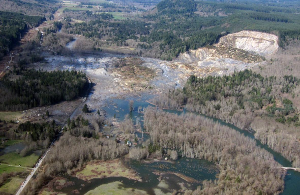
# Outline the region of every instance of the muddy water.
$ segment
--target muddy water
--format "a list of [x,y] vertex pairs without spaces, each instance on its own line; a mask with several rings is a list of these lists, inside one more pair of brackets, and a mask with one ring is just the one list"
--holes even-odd
[[13,152],[17,152],[17,153],[23,150],[26,146],[27,145],[23,143],[19,143],[17,144],[13,144],[15,145],[8,146],[1,150],[0,149],[0,153],[4,153],[4,154]]
[[[215,180],[218,170],[215,165],[205,160],[193,159],[182,158],[178,160],[171,162],[164,161],[160,162],[141,163],[137,161],[129,161],[123,162],[128,166],[136,171],[142,179],[142,182],[137,181],[128,179],[123,177],[119,177],[99,179],[93,179],[88,182],[78,179],[75,177],[67,177],[68,181],[74,182],[74,185],[66,187],[58,191],[70,194],[75,190],[79,190],[80,194],[84,194],[91,190],[92,190],[101,185],[119,181],[123,184],[122,187],[127,188],[132,188],[141,190],[146,191],[150,195],[155,195],[154,189],[159,189],[165,193],[170,193],[174,190],[181,190],[183,185],[187,189],[196,189],[200,185],[202,180]],[[182,174],[190,178],[190,180],[195,180],[191,182],[188,182],[180,177],[175,175],[174,173]],[[163,180],[166,185],[161,187],[159,180]],[[152,173],[165,173],[160,176],[157,174]]]

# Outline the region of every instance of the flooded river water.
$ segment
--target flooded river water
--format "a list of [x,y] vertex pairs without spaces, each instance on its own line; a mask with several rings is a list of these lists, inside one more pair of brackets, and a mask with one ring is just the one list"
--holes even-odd
[[[132,118],[141,117],[142,119],[142,115],[137,112],[137,107],[143,107],[152,106],[146,102],[148,98],[153,97],[150,95],[146,95],[141,97],[122,99],[111,99],[108,101],[109,105],[115,105],[113,106],[103,108],[107,111],[107,116],[112,117],[117,116],[122,121],[125,115],[125,114],[129,114],[129,101],[133,99],[135,108],[132,114]],[[292,163],[285,158],[279,153],[274,151],[266,145],[261,143],[259,140],[255,139],[254,135],[247,131],[242,130],[231,124],[226,123],[220,119],[210,118],[219,124],[231,127],[239,133],[256,141],[256,145],[266,150],[273,155],[275,161],[279,163],[284,167],[292,167]],[[297,194],[300,192],[300,173],[296,171],[292,170],[288,170],[285,179],[285,188],[282,195],[286,195]],[[172,111],[179,114],[182,112]],[[123,112],[116,112],[120,110]],[[206,179],[210,179],[208,176]],[[206,116],[204,117],[211,118]]]
[[[202,180],[215,180],[218,173],[217,167],[212,163],[205,160],[182,158],[173,162],[155,161],[147,163],[142,163],[134,161],[124,161],[125,164],[136,171],[144,181],[141,182],[124,178],[115,178],[93,179],[90,183],[76,178],[71,177],[67,178],[76,184],[63,189],[62,192],[69,194],[76,188],[81,185],[80,193],[83,194],[92,190],[98,186],[114,182],[121,181],[124,188],[133,188],[142,190],[150,194],[155,194],[155,190],[159,190],[163,193],[170,193],[174,190],[183,189],[194,189],[201,184]],[[138,97],[129,97],[127,92],[127,98],[113,98],[112,94],[113,92],[117,94],[116,87],[101,86],[101,82],[107,82],[107,85],[113,85],[114,78],[110,78],[105,70],[112,62],[116,57],[124,57],[123,56],[108,55],[83,57],[79,56],[75,57],[53,56],[46,57],[49,63],[47,70],[79,70],[87,73],[87,75],[96,81],[95,91],[91,94],[87,103],[91,106],[95,113],[97,109],[105,110],[107,117],[115,118],[121,122],[128,113],[135,123],[138,119],[142,124],[143,120],[143,115],[137,111],[151,105],[146,101],[154,96],[147,93],[142,94]],[[168,68],[161,60],[143,58],[146,66],[162,70],[162,74],[158,76],[152,84],[162,88],[166,86],[172,87],[179,86],[185,79],[178,79],[179,72]],[[255,139],[254,135],[217,119],[212,119],[223,125],[229,126],[245,136],[255,140],[257,145],[271,153],[276,161],[285,167],[291,167],[291,163],[281,155]],[[285,187],[283,195],[296,194],[300,191],[300,173],[292,170],[288,170],[285,180]],[[134,100],[134,108],[133,112],[129,112],[129,104],[130,100]],[[177,175],[183,175],[197,182],[190,182]],[[154,174],[159,173],[164,172],[164,175]],[[165,185],[160,185],[162,180]],[[140,137],[141,133],[136,134]],[[97,72],[100,68],[102,70]],[[103,88],[98,88],[100,86]]]

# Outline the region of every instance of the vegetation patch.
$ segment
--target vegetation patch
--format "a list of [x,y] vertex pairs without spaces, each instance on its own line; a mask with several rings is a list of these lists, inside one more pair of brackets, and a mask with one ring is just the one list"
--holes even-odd
[[220,45],[222,46],[214,47],[216,46],[211,46],[211,48],[215,49],[217,53],[217,56],[220,55],[226,58],[229,58],[241,61],[248,63],[259,62],[264,60],[261,56],[254,54],[251,53],[244,50],[239,49],[235,48],[230,48]]
[[36,26],[42,22],[44,18],[43,18],[39,16],[27,16],[22,14],[9,12],[4,12],[0,11],[0,21],[1,19],[0,28],[0,60],[4,55],[8,54],[9,50],[20,40],[20,34],[24,33],[29,28],[35,26]]
[[[73,186],[75,182],[69,181],[65,178],[59,177],[57,177],[53,179],[45,186],[43,186],[43,188],[40,192],[39,194],[51,195],[53,194],[57,195],[58,192],[56,191],[59,191],[69,186]],[[60,195],[65,194],[63,193],[59,193]]]
[[50,188],[43,188],[41,192],[38,194],[43,195],[67,195],[64,193],[53,191],[51,191]]
[[162,189],[155,188],[154,190],[155,194],[159,194],[157,195],[161,194],[168,195],[172,195],[172,193],[168,192],[170,193],[166,193],[162,191]]
[[77,175],[75,176],[83,180],[90,180],[96,178],[117,177],[124,177],[130,179],[136,180],[140,180],[140,179],[136,174],[135,172],[127,168],[123,165],[119,159],[114,159],[116,160],[104,161],[94,161],[87,163],[86,167],[81,171],[75,174]]
[[125,20],[126,18],[125,16],[124,18],[124,13],[116,12],[108,12],[108,13],[113,15],[114,19],[119,20]]
[[149,194],[145,191],[132,188],[124,188],[122,183],[120,182],[114,182],[112,183],[101,185],[93,190],[90,191],[85,194],[86,195],[105,195],[109,194],[114,195],[138,195]]
[[24,179],[16,177],[12,177],[14,178],[11,178],[11,180],[2,186],[0,188],[0,192],[2,192],[10,194],[15,194],[16,192],[17,191],[24,180]]
[[23,113],[21,112],[0,112],[0,120],[11,121],[11,120],[15,121],[23,116]]
[[78,97],[84,93],[86,88],[88,84],[87,79],[84,73],[79,72],[75,71],[65,71],[45,72],[33,70],[28,70],[24,71],[22,63],[27,63],[26,61],[21,63],[20,64],[19,68],[14,69],[14,74],[6,75],[0,83],[0,109],[5,111],[10,110],[22,110],[34,107],[41,106],[49,105],[63,101],[68,100],[66,101],[72,100]]
[[0,175],[2,175],[4,173],[15,173],[27,171],[29,169],[25,169],[22,167],[9,166],[5,164],[1,164],[0,167]]
[[1,156],[0,155],[0,160],[2,163],[6,163],[6,164],[19,166],[20,165],[24,167],[33,167],[37,161],[39,157],[37,155],[33,154],[29,155],[30,156],[21,157],[19,154],[15,153],[7,153],[9,154],[5,154]]

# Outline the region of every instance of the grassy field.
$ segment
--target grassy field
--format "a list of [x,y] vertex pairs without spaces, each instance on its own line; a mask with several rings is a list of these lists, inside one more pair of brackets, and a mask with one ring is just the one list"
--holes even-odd
[[105,195],[109,194],[110,195],[138,195],[149,194],[145,191],[140,190],[131,188],[125,188],[121,185],[124,185],[120,182],[114,182],[112,183],[101,185],[96,188],[95,189],[88,192],[84,195]]
[[139,180],[140,179],[132,170],[128,169],[118,160],[113,160],[109,161],[99,161],[89,162],[84,169],[76,174],[76,178],[77,177],[84,180],[90,180],[96,178],[115,177],[125,177],[131,179]]
[[62,193],[54,191],[50,191],[49,188],[45,188],[42,190],[43,191],[38,194],[43,195],[67,195],[64,193]]
[[19,187],[22,183],[25,180],[17,177],[13,177],[12,179],[11,177],[11,180],[2,186],[0,188],[0,193],[3,192],[10,194],[15,194]]
[[23,172],[28,170],[28,169],[20,167],[17,167],[9,166],[5,164],[1,164],[0,167],[0,175],[4,173],[8,173],[19,172]]
[[22,117],[23,113],[21,112],[0,112],[0,120],[4,120],[8,121],[12,120],[15,121],[18,117],[18,119]]
[[119,20],[125,20],[126,18],[125,16],[124,18],[124,13],[120,12],[108,12],[108,13],[113,15],[114,19]]
[[18,166],[19,165],[26,167],[33,167],[37,161],[39,157],[38,155],[32,154],[28,156],[22,157],[19,154],[15,153],[7,153],[9,154],[5,154],[1,156],[0,157],[0,161],[7,164],[14,165]]

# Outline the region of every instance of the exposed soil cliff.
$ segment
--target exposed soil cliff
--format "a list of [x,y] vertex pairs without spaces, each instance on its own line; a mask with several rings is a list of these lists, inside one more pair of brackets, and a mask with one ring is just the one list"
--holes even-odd
[[277,52],[278,48],[279,48],[278,43],[278,38],[276,35],[265,33],[253,31],[241,31],[241,32],[230,34],[221,38],[218,44],[218,45],[222,45],[226,47],[231,47],[244,50],[249,52],[258,54],[264,56],[272,54],[276,52]]
[[236,60],[242,61],[248,63],[258,62],[263,60],[265,56],[275,53],[279,49],[278,42],[278,37],[275,35],[266,33],[251,31],[241,31],[241,32],[230,34],[220,38],[219,43],[212,46],[196,49],[198,50],[190,50],[190,51],[180,55],[178,59],[185,62],[190,63],[197,61],[212,60],[223,58],[230,58]]
[[[212,73],[220,75],[233,73],[231,72],[236,71],[240,71],[249,68],[265,62],[265,57],[276,52],[279,48],[278,43],[278,36],[266,33],[251,31],[242,31],[237,33],[227,35],[221,38],[219,42],[213,46],[209,46],[190,51],[182,54],[177,58],[176,62],[183,64],[188,65],[194,69],[194,74],[200,76],[204,76]],[[205,74],[198,74],[205,69],[210,70]]]

